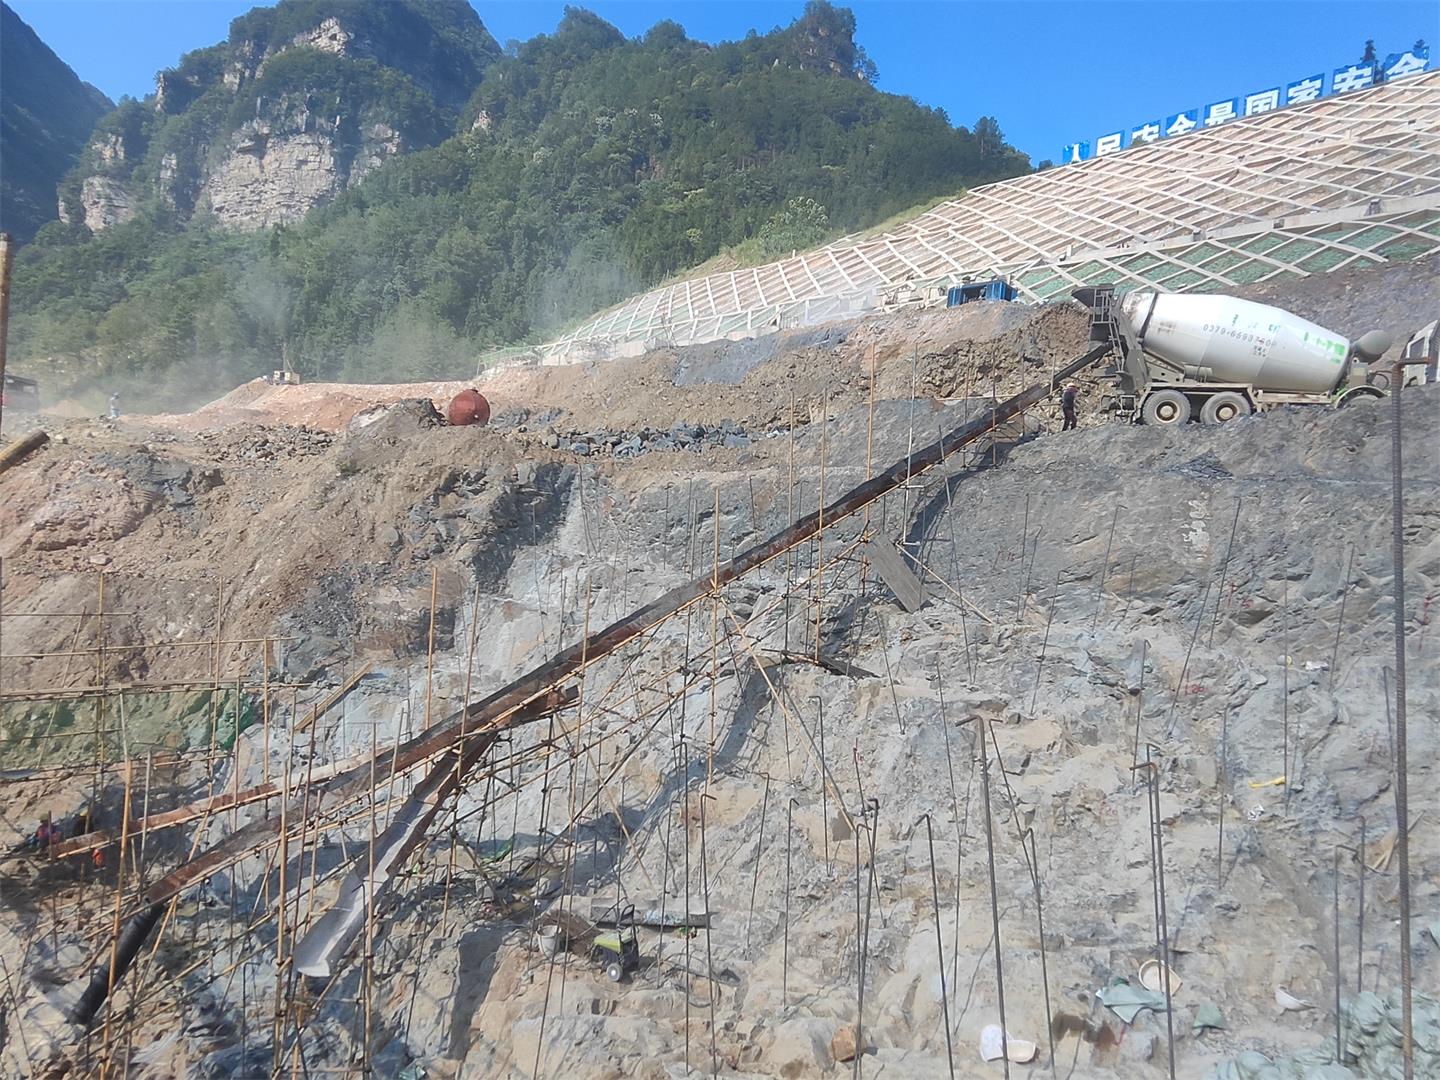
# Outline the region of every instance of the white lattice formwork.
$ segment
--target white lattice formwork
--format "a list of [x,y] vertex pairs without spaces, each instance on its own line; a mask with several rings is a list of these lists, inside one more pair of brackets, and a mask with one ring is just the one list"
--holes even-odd
[[976,189],[876,238],[842,240],[821,249],[768,265],[691,279],[632,298],[540,350],[550,363],[636,351],[652,340],[683,344],[766,333],[784,326],[821,322],[879,308],[885,291],[1006,275],[1025,300],[1040,301],[1066,292],[1076,285],[1109,282],[1185,290],[1215,290],[1286,275],[1302,276],[1352,265],[1410,260],[1440,251],[1440,71],[1236,121],[1211,129]]

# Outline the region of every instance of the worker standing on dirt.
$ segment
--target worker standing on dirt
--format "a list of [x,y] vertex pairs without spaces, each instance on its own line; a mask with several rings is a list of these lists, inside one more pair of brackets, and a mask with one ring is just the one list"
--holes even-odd
[[120,411],[119,403],[120,399],[118,392],[113,392],[109,398],[108,419],[113,420],[119,419]]
[[1077,423],[1076,402],[1078,395],[1078,386],[1073,383],[1068,383],[1062,392],[1061,401],[1063,420],[1062,430],[1066,431],[1076,429]]

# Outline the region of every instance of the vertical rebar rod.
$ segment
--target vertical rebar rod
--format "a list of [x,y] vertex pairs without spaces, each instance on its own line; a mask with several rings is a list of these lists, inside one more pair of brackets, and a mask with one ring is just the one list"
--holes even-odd
[[[875,390],[875,373],[876,351],[873,343],[869,352],[866,464],[865,478],[867,482],[873,477],[873,449]],[[867,590],[870,569],[868,556],[862,555],[860,578],[860,591],[863,596]],[[861,529],[862,533],[869,533],[871,517],[871,506],[866,504]]]
[[857,1018],[856,1025],[857,1045],[860,1031],[859,1018],[863,1009],[863,983],[862,934],[861,868],[862,864],[859,832],[861,823],[856,819],[852,833],[854,845],[855,885],[855,941]]
[[1038,868],[1038,851],[1033,828],[1027,828],[1026,833],[1030,847],[1030,866],[1036,901],[1037,929],[1042,971],[1042,982],[1047,1022],[1047,1033],[1050,1069],[1053,1077],[1056,1072],[1054,1030],[1051,1021],[1053,1017],[1048,978],[1048,951],[1045,941],[1045,928],[1043,918],[1043,891]]
[[1170,1080],[1175,1080],[1175,1054],[1173,1020],[1173,1002],[1163,847],[1163,827],[1159,780],[1159,765],[1152,760],[1152,748],[1148,743],[1145,766],[1150,786],[1149,796],[1151,807],[1152,833],[1152,852],[1157,902],[1157,931],[1159,942],[1159,960],[1161,964],[1165,991],[1168,1068]]
[[1134,598],[1136,575],[1139,556],[1137,552],[1132,558],[1132,562],[1128,578],[1126,593],[1126,601],[1116,625],[1122,625],[1128,614],[1129,608]]
[[1339,647],[1343,630],[1345,612],[1352,573],[1355,553],[1355,545],[1351,543],[1344,580],[1342,581],[1341,603],[1337,621],[1335,638],[1332,650],[1328,680],[1331,693],[1334,694]]
[[1393,611],[1395,666],[1395,783],[1400,913],[1400,953],[1402,992],[1403,1053],[1405,1080],[1412,1080],[1414,1073],[1413,997],[1411,942],[1411,906],[1409,856],[1408,780],[1405,650],[1404,509],[1402,461],[1402,369],[1397,363],[1394,373],[1392,399],[1392,501]]
[[[975,659],[972,658],[963,591],[960,586],[958,566],[958,542],[955,529],[951,486],[948,477],[945,484],[947,507],[947,519],[951,542],[951,574],[959,599],[958,607],[961,623],[963,647],[971,682],[975,682]],[[978,656],[978,640],[974,647]]]
[[[790,401],[790,421],[788,431],[787,512],[788,526],[793,528],[796,518],[794,503],[796,403],[793,389]],[[784,615],[783,648],[789,652],[790,610],[790,601],[793,590],[794,564],[794,547],[786,549],[786,581]]]
[[[120,935],[124,894],[126,853],[129,840],[131,790],[133,775],[133,763],[126,761],[122,813],[122,824],[120,840],[116,861],[115,905],[111,941],[107,999],[113,992],[118,972]],[[102,1075],[106,1072],[110,1063],[111,1051],[110,1023],[115,1009],[107,1010],[102,1041]],[[128,1072],[128,1061],[120,1074]]]
[[[947,761],[947,766],[952,804],[952,815],[957,831],[957,846],[955,888],[955,911],[954,946],[952,950],[952,965],[958,965],[958,945],[960,914],[960,889],[963,852],[964,826],[961,819],[951,743],[949,733],[949,723],[946,709],[941,665],[937,656],[936,664],[940,719]],[[957,976],[952,970],[951,987],[958,994]]]
[[1213,647],[1213,640],[1224,601],[1224,588],[1231,555],[1236,537],[1241,506],[1241,498],[1237,494],[1234,516],[1232,520],[1232,529],[1223,561],[1219,580],[1216,606],[1207,643],[1207,648]]
[[815,535],[815,571],[814,576],[816,601],[815,608],[815,661],[819,662],[821,655],[821,640],[824,599],[824,580],[825,566],[824,555],[826,488],[828,457],[828,437],[830,388],[827,383],[824,393],[821,422],[820,477],[818,508],[818,525]]
[[438,584],[438,566],[432,563],[432,578],[430,596],[430,613],[427,643],[426,692],[424,715],[424,727],[427,731],[431,723],[435,650],[435,638]]
[[1227,705],[1222,715],[1222,730],[1217,758],[1217,874],[1216,885],[1218,890],[1223,876],[1223,845],[1225,806],[1228,784],[1228,764],[1227,757],[1229,709]]
[[937,962],[941,983],[941,993],[949,1073],[953,1080],[955,1073],[953,1046],[950,1023],[950,1018],[943,949],[943,937],[940,920],[940,904],[938,890],[938,879],[936,869],[931,816],[928,812],[922,815],[927,829],[927,839],[932,887],[932,897],[936,938]]
[[[1291,788],[1290,749],[1290,723],[1288,703],[1289,695],[1289,679],[1291,660],[1290,651],[1288,589],[1288,566],[1282,566],[1282,599],[1281,622],[1282,652],[1282,771],[1284,797],[1283,804],[1287,817]],[[1282,529],[1281,552],[1288,552],[1288,540],[1286,531]]]
[[[700,796],[702,896],[705,904],[706,916],[705,923],[706,945],[707,989],[710,1017],[710,1044],[712,1060],[712,1075],[718,1075],[718,1054],[716,1044],[715,1005],[716,989],[711,942],[708,872],[707,821],[705,805],[707,800],[715,801],[715,797],[703,791]],[[690,914],[687,909],[686,917],[688,922]]]
[[711,659],[709,686],[709,717],[706,771],[706,792],[713,785],[715,742],[715,725],[717,708],[718,674],[719,606],[718,558],[721,538],[720,529],[720,501],[718,481],[714,488],[713,521],[714,529],[711,588],[712,597],[711,610]]
[[790,923],[792,847],[793,823],[793,810],[799,801],[792,795],[787,805],[785,880],[784,930],[782,948],[782,1009],[788,1008],[788,977],[789,971],[788,950]]
[[[371,1076],[372,1005],[374,968],[374,941],[375,891],[373,878],[367,876],[365,887],[366,914],[364,932],[364,968],[360,991],[363,997],[362,1076]],[[378,831],[376,799],[378,752],[378,735],[376,720],[371,718],[371,743],[368,848],[368,865],[374,867],[375,841]],[[540,1044],[537,1040],[537,1054],[536,1067],[538,1071]]]
[[1362,993],[1363,989],[1365,903],[1366,845],[1367,824],[1365,817],[1360,817],[1360,840],[1358,856],[1359,868],[1358,882],[1359,888],[1357,918],[1357,971],[1356,994]]
[[828,768],[825,745],[825,724],[823,698],[817,698],[819,745],[821,772],[820,781],[822,808],[822,834],[827,870],[833,874],[833,866],[830,850],[830,824],[828,810],[828,786],[825,781],[825,774]]
[[1043,673],[1043,666],[1048,646],[1048,642],[1058,599],[1058,587],[1061,571],[1057,570],[1055,581],[1052,591],[1050,607],[1047,617],[1045,630],[1037,663],[1037,669],[1030,710],[1030,715],[1034,715]]
[[1189,666],[1201,627],[1211,586],[1207,583],[1202,593],[1198,617],[1175,690],[1165,727],[1165,734],[1167,738],[1172,734],[1174,718],[1179,699],[1184,690]]
[[1020,538],[1020,564],[1017,571],[1016,624],[1018,625],[1023,615],[1026,554],[1028,543],[1028,526],[1030,507],[1030,496],[1027,492],[1025,502],[1022,528]]
[[[688,923],[692,908],[691,893],[690,826],[689,810],[691,793],[689,783],[687,779],[684,795],[683,813],[684,837],[683,849],[684,861],[684,909],[687,926],[684,939],[685,993],[685,1066],[686,1076],[690,1071],[690,1005],[693,982],[691,963],[691,944],[692,936]],[[688,752],[685,756],[685,768],[688,774],[689,758]],[[682,740],[686,737],[682,729]]]
[[1100,612],[1103,607],[1103,588],[1108,572],[1109,563],[1118,516],[1121,506],[1117,501],[1113,514],[1104,556],[1102,560],[1101,572],[1097,583],[1096,602],[1091,628],[1092,632],[1096,629]]
[[870,871],[867,877],[865,907],[862,937],[860,945],[860,973],[854,1063],[854,1079],[859,1080],[864,1072],[862,1066],[865,1044],[863,1022],[865,989],[868,966],[868,943],[870,926],[871,908],[875,887],[874,847],[875,843],[875,825],[878,821],[878,804],[871,800],[875,807],[875,820],[869,823],[863,821],[864,815],[870,811],[868,807],[862,811],[862,822],[856,824],[866,829],[870,852]]
[[986,835],[987,855],[998,1001],[1001,1035],[1001,1048],[1005,1078],[1010,1077],[1010,1067],[1004,988],[1004,977],[994,850],[990,779],[987,741],[989,720],[981,720],[987,731],[979,736],[981,756],[982,790]]
[[1132,783],[1132,793],[1138,789],[1138,775],[1135,770],[1139,767],[1138,753],[1140,744],[1140,733],[1143,711],[1143,697],[1146,662],[1148,654],[1148,639],[1142,639],[1142,650],[1139,668],[1139,677],[1136,698],[1136,707],[1132,746],[1132,777],[1136,778]]
[[[767,773],[762,800],[762,810],[760,819],[754,870],[745,934],[745,953],[749,955],[751,939],[751,928],[758,885],[758,880],[764,848],[764,832],[771,782],[771,777]],[[664,896],[663,877],[662,879],[662,901]]]
[[[1033,539],[1029,544],[1029,557],[1028,566],[1026,570],[1022,592],[1025,598],[1025,603],[1028,608],[1028,598],[1031,588],[1036,559],[1038,558],[1038,547],[1040,539],[1044,531],[1043,522],[1037,529]],[[1022,545],[1022,564],[1025,559],[1024,545]]]
[[902,499],[902,522],[908,522],[910,515],[910,489],[911,485],[914,447],[914,418],[916,401],[918,350],[918,346],[912,348],[907,446],[907,462],[906,477]]
[[1333,925],[1335,1036],[1335,1064],[1340,1065],[1343,1059],[1342,1042],[1341,981],[1340,872],[1340,846],[1334,848],[1332,872],[1333,886]]

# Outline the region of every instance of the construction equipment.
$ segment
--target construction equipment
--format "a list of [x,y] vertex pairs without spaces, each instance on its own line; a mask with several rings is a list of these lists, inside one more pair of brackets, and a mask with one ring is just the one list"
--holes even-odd
[[7,373],[3,376],[3,387],[0,387],[0,402],[6,408],[13,409],[19,412],[38,412],[40,407],[39,385],[37,380]]
[[[616,903],[596,922],[613,922],[614,929],[598,931],[591,940],[590,957],[597,967],[601,967],[612,982],[619,983],[639,967],[639,952],[635,921],[635,910],[633,905],[621,905]],[[608,918],[609,910],[614,912],[614,919]]]
[[996,278],[988,280],[952,286],[947,291],[946,306],[951,308],[979,300],[1012,301],[1017,298],[1017,290],[1003,278]]
[[1390,346],[1390,336],[1375,330],[1352,342],[1335,333],[1281,309],[1230,296],[1136,291],[1116,297],[1112,285],[1075,289],[1073,295],[1092,310],[1091,340],[1110,342],[1116,362],[1104,375],[1115,384],[1104,407],[1129,420],[1157,425],[1180,425],[1196,419],[1205,424],[1221,424],[1274,406],[1302,404],[1345,405],[1361,398],[1382,398],[1389,389],[1389,373],[1372,367]]
[[1407,342],[1401,353],[1403,360],[1426,360],[1421,371],[1406,381],[1406,385],[1417,383],[1432,384],[1440,380],[1440,320],[1436,320],[1416,331]]

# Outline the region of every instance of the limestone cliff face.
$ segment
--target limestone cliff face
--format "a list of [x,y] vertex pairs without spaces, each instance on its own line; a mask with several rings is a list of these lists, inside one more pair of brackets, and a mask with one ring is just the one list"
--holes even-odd
[[109,226],[126,222],[134,217],[134,203],[128,191],[119,181],[103,176],[92,176],[85,179],[82,186],[83,223],[95,233]]
[[231,150],[204,180],[200,197],[221,223],[231,228],[250,229],[297,222],[313,207],[329,201],[372,169],[405,149],[400,134],[383,123],[368,125],[358,153],[346,153],[335,132],[322,126],[307,130],[277,132],[258,122],[246,125],[232,140]]
[[458,112],[499,48],[464,0],[429,3],[395,0],[382,4],[318,3],[311,1],[255,10],[233,23],[229,42],[186,55],[178,66],[158,75],[155,94],[143,103],[129,103],[100,122],[79,167],[61,190],[61,217],[98,231],[130,219],[149,202],[185,216],[207,210],[225,228],[248,230],[296,222],[395,156],[439,141],[453,131]]

